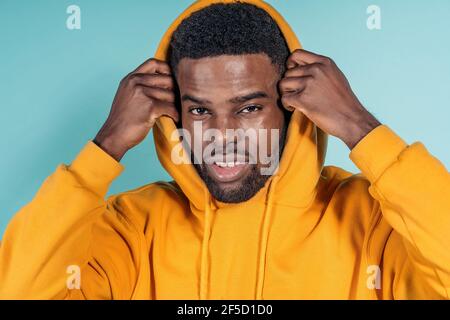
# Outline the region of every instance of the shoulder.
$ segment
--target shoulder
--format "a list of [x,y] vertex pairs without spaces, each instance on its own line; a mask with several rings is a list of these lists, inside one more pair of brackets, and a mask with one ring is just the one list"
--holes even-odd
[[170,182],[162,182],[162,181],[145,185],[141,187],[110,196],[107,200],[107,210],[115,212],[139,229],[145,231],[149,224],[150,220],[158,219],[162,216],[166,215],[170,212],[174,212],[185,211],[190,204],[180,188],[174,181]]
[[169,182],[160,181],[148,184],[135,189],[129,190],[118,194],[112,195],[108,198],[108,201],[118,202],[119,201],[130,201],[134,202],[142,200],[146,200],[147,201],[155,199],[155,198],[160,201],[166,198],[176,200],[180,198],[185,198],[183,193],[177,184],[173,181]]
[[368,179],[360,173],[354,174],[341,168],[333,166],[328,166],[323,169],[321,177],[323,181],[322,193],[324,193],[323,198],[327,198],[327,211],[331,211],[338,219],[347,221],[360,226],[361,230],[367,230],[372,223],[379,211],[379,203],[370,193],[370,189],[371,185]]
[[364,201],[373,202],[373,198],[370,194],[370,182],[365,176],[360,173],[355,174],[338,167],[332,166],[326,166],[322,171],[321,178],[326,182],[324,183],[333,197],[339,197],[345,196],[346,199],[351,199],[357,202]]

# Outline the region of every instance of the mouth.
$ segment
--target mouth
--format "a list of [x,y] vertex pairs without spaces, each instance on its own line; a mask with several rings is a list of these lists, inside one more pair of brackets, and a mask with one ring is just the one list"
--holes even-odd
[[249,163],[243,162],[234,161],[232,162],[215,162],[212,164],[206,165],[208,170],[214,179],[219,182],[226,183],[232,182],[236,181],[245,176],[248,171],[250,167]]

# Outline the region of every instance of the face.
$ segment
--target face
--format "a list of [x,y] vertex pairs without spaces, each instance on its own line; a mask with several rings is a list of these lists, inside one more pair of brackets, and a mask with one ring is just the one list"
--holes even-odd
[[[227,55],[197,59],[182,59],[177,67],[176,78],[180,93],[182,128],[189,133],[195,146],[188,142],[195,168],[216,200],[227,203],[236,203],[246,201],[256,194],[270,177],[274,156],[277,164],[284,145],[287,121],[279,100],[278,85],[280,74],[277,68],[266,54],[251,54],[235,56]],[[200,154],[193,152],[196,144],[202,146]]]

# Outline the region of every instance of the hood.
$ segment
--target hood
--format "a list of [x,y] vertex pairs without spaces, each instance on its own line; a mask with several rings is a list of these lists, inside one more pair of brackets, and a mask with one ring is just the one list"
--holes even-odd
[[[283,152],[277,173],[268,180],[265,186],[251,199],[244,204],[249,205],[252,201],[264,202],[266,210],[264,217],[260,242],[261,251],[255,299],[262,296],[265,261],[264,251],[267,246],[268,223],[273,206],[280,205],[306,209],[312,204],[317,192],[317,186],[323,166],[327,143],[327,135],[319,129],[300,112],[295,111],[291,118],[288,129],[285,148]],[[173,120],[167,117],[162,117],[155,124],[153,134],[158,158],[165,169],[173,178],[189,201],[192,213],[202,222],[204,228],[201,260],[200,298],[207,298],[207,292],[206,285],[208,269],[207,252],[211,226],[211,222],[209,217],[211,210],[225,206],[238,206],[242,204],[227,204],[221,203],[212,198],[206,186],[192,164],[174,164],[171,160],[171,153],[173,149],[180,141],[171,139],[172,133],[177,129]],[[273,7],[261,0],[198,0],[189,7],[172,23],[163,37],[154,57],[167,62],[169,45],[173,33],[181,22],[191,14],[215,3],[231,3],[238,2],[252,4],[266,11],[278,25],[288,45],[291,52],[302,47],[294,32],[283,18]]]
[[[275,176],[269,179],[265,186],[251,201],[264,199],[272,180],[277,177],[277,187],[274,195],[275,203],[297,207],[307,207],[315,195],[315,187],[318,181],[323,166],[326,150],[327,136],[300,112],[295,111],[291,118],[288,129],[285,148],[281,158],[279,169]],[[171,140],[172,134],[177,128],[173,120],[167,117],[162,117],[155,124],[153,133],[158,157],[165,170],[171,175],[195,209],[203,212],[209,195],[208,189],[191,164],[174,164],[171,160],[172,149],[180,142]],[[183,20],[193,13],[215,3],[229,3],[240,2],[252,4],[266,11],[278,25],[284,36],[291,52],[302,47],[294,32],[283,18],[273,7],[261,0],[198,0],[185,10],[170,26],[164,35],[155,54],[155,58],[166,61],[170,42],[172,34]],[[226,205],[213,200],[213,204],[219,207]]]

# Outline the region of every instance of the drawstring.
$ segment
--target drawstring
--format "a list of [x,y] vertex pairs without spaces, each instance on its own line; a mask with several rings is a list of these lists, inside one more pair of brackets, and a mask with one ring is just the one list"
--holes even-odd
[[[256,299],[261,301],[263,291],[265,272],[267,247],[270,223],[273,205],[273,197],[278,179],[278,176],[274,176],[270,184],[268,194],[267,203],[264,214],[263,219],[262,235],[260,239],[259,260],[257,274]],[[211,228],[211,214],[210,195],[208,194],[205,206],[204,223],[204,227],[201,252],[200,288],[200,300],[206,300],[208,293],[208,275],[209,271],[208,258],[208,252]]]
[[276,186],[278,180],[278,176],[274,176],[270,184],[269,188],[267,204],[265,210],[263,218],[263,223],[262,234],[260,242],[260,247],[258,269],[257,277],[256,296],[256,300],[262,300],[263,289],[264,285],[264,281],[266,265],[266,259],[267,247],[269,232],[269,227],[272,213],[273,203],[273,196]]
[[208,252],[210,236],[210,217],[211,213],[210,202],[210,196],[208,193],[207,200],[205,206],[204,225],[204,229],[202,242],[201,255],[201,259],[200,282],[200,300],[207,300],[208,283],[207,285],[208,279]]

